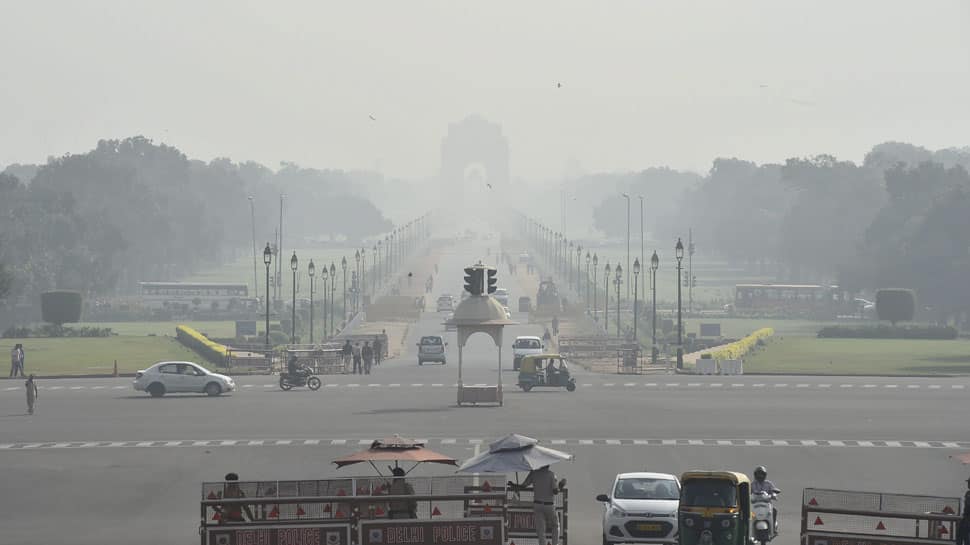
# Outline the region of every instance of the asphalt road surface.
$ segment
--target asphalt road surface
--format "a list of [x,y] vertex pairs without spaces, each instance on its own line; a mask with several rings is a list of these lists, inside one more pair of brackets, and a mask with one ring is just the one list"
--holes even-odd
[[[503,360],[509,368],[501,373],[506,395],[505,407],[460,407],[456,406],[457,352],[454,332],[444,332],[442,315],[428,313],[410,329],[406,355],[377,367],[371,375],[326,377],[321,391],[279,391],[274,377],[242,377],[237,392],[217,398],[189,395],[154,399],[131,390],[130,379],[43,380],[36,415],[26,416],[22,382],[0,382],[0,530],[3,543],[197,543],[199,484],[235,470],[244,479],[305,479],[371,474],[363,469],[335,470],[330,460],[361,448],[360,442],[396,433],[429,441],[429,447],[464,460],[489,441],[511,431],[539,437],[545,444],[574,453],[577,459],[554,468],[569,480],[571,495],[570,539],[575,545],[600,542],[602,508],[593,497],[607,491],[616,472],[644,470],[678,474],[689,469],[731,469],[748,472],[762,463],[783,493],[779,504],[783,527],[779,545],[796,545],[801,488],[816,487],[959,496],[969,471],[954,458],[970,450],[970,419],[965,418],[970,380],[909,378],[621,376],[588,374],[573,368],[579,387],[576,392],[537,389],[526,394],[514,386],[510,344],[516,335],[542,332],[524,316],[512,315],[523,324],[506,328]],[[494,384],[498,376],[497,349],[486,335],[475,335],[465,350],[465,384]],[[443,255],[435,291],[459,294],[462,267],[483,256],[454,252]],[[448,365],[417,365],[414,344],[422,334],[441,334],[450,340]],[[441,474],[441,469],[425,468],[418,474]],[[513,302],[520,294],[510,286]]]

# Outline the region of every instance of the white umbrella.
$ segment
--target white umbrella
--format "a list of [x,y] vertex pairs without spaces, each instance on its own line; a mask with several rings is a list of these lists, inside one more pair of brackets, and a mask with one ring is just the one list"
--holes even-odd
[[536,439],[515,434],[511,434],[489,445],[489,451],[478,455],[465,462],[457,471],[468,473],[516,473],[522,471],[528,472],[557,462],[572,460],[573,456],[567,453],[538,445]]

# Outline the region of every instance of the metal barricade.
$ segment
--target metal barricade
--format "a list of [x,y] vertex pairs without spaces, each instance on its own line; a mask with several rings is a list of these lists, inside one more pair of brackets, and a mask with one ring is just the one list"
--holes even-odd
[[801,516],[801,535],[802,545],[919,544],[942,544],[954,542],[961,506],[961,499],[956,497],[943,497],[807,488],[803,492]]

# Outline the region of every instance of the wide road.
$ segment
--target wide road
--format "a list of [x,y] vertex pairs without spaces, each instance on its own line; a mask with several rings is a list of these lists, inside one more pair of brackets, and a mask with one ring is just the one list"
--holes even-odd
[[[580,387],[573,394],[562,390],[518,391],[512,370],[501,372],[507,400],[504,407],[460,407],[456,406],[457,354],[454,332],[444,332],[442,315],[428,313],[408,331],[406,356],[384,363],[370,375],[326,377],[322,390],[280,392],[273,377],[239,377],[239,391],[217,398],[190,395],[154,399],[131,390],[129,379],[52,380],[42,382],[37,415],[25,416],[21,381],[0,383],[0,475],[3,543],[197,543],[199,485],[202,480],[219,480],[227,471],[238,471],[244,480],[318,478],[371,473],[363,468],[336,471],[330,461],[372,439],[394,433],[429,440],[429,447],[464,460],[488,441],[509,432],[525,433],[576,455],[576,460],[554,468],[571,483],[571,543],[599,543],[601,507],[593,496],[607,491],[616,471],[650,470],[677,474],[692,468],[730,468],[748,472],[761,463],[784,492],[780,503],[785,531],[778,544],[796,545],[800,491],[807,486],[948,495],[959,495],[968,471],[955,457],[970,451],[970,421],[965,417],[970,379],[945,379],[731,376],[727,377],[593,375],[573,369]],[[488,337],[476,334],[465,349],[465,384],[494,384],[498,378],[497,349]],[[459,294],[462,267],[485,255],[484,245],[471,250],[444,253],[435,291]],[[417,366],[414,343],[425,334],[443,334],[449,341],[449,364]],[[524,323],[507,328],[502,358],[510,368],[512,338],[542,332],[524,316],[512,316]],[[441,473],[441,469],[425,468],[419,474]],[[510,286],[513,302],[519,295],[517,286]]]

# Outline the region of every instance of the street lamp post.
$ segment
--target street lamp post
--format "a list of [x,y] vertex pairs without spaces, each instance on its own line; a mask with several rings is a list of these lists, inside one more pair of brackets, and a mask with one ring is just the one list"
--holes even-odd
[[379,274],[380,260],[380,254],[377,245],[375,244],[372,249],[373,253],[372,262],[372,268],[374,268],[372,275],[372,293],[376,298],[377,290],[377,281]]
[[592,286],[593,304],[593,315],[594,321],[598,321],[597,308],[597,293],[598,289],[597,276],[598,258],[597,254],[594,254],[592,259],[593,269],[593,282]]
[[[627,209],[627,218],[626,241],[627,250],[626,255],[627,269],[630,270],[630,196],[625,193],[620,194],[626,199]],[[628,300],[630,294],[629,283],[627,283],[626,293]]]
[[604,330],[608,336],[609,329],[608,325],[609,311],[608,307],[610,290],[611,274],[611,268],[608,261],[605,266],[605,272],[604,277],[605,289],[604,324]]
[[571,258],[574,245],[570,240],[566,256],[567,263],[566,270],[567,286],[572,287],[572,262]]
[[355,251],[355,259],[356,263],[354,275],[355,275],[355,281],[352,285],[354,292],[354,309],[355,313],[359,312],[359,296],[358,298],[359,288],[358,283],[356,280],[360,278],[360,268],[361,254],[359,249]]
[[347,317],[347,307],[346,303],[347,295],[347,288],[346,284],[347,278],[347,261],[345,255],[341,260],[342,274],[343,292],[342,321],[346,323]]
[[265,309],[265,347],[268,351],[270,345],[269,325],[270,321],[270,297],[269,293],[270,279],[270,264],[271,266],[273,252],[268,241],[263,252],[263,259],[266,269],[266,287],[265,298],[266,302]]
[[657,351],[656,344],[656,274],[659,267],[659,258],[655,250],[651,258],[651,267],[650,265],[651,275],[652,303],[652,343],[651,352],[652,364],[656,364]]
[[331,292],[330,297],[330,333],[328,338],[333,336],[335,332],[334,317],[334,304],[336,272],[335,264],[332,261],[330,268],[330,276],[331,280],[330,287]]
[[298,266],[298,261],[295,251],[291,258],[290,262],[292,273],[293,282],[292,283],[292,300],[291,333],[291,344],[295,344],[295,327],[296,305],[296,274]]
[[[313,301],[314,291],[314,286],[315,266],[312,259],[311,259],[308,266],[308,273],[310,281],[309,294],[310,301],[309,318],[309,340],[310,344],[313,344],[314,331],[314,305]],[[326,312],[326,289],[327,275],[326,268],[323,269],[324,291],[324,312]]]
[[634,260],[633,269],[635,281],[634,286],[634,323],[633,334],[634,340],[638,340],[638,275],[639,277],[641,266],[638,258]]
[[590,312],[591,299],[590,296],[590,283],[591,279],[590,274],[591,255],[587,250],[586,257],[586,276],[585,280],[586,294],[585,292],[586,298],[587,314],[591,313]]
[[252,244],[253,258],[254,289],[256,299],[259,299],[258,290],[257,267],[256,229],[255,231],[255,211],[254,198],[251,194],[248,198],[251,205]]
[[581,271],[581,267],[580,263],[582,255],[582,245],[577,244],[576,278],[576,288],[577,294],[580,298],[582,295],[582,288],[580,282]]
[[622,266],[618,264],[615,270],[616,297],[617,301],[616,309],[617,335],[618,338],[621,337],[620,308],[620,287],[622,283]]
[[[640,203],[640,252],[639,256],[644,266],[646,265],[646,257],[644,251],[644,199],[643,195],[638,195]],[[645,301],[645,292],[643,298]]]
[[[366,286],[367,288],[366,279],[366,269],[367,265],[366,258],[366,248],[361,248],[361,260],[362,264],[361,267],[360,282],[360,286],[361,292],[363,297],[366,298]],[[360,302],[363,304],[363,301]]]
[[678,277],[677,281],[678,293],[678,313],[677,336],[678,340],[677,355],[677,369],[683,369],[682,323],[682,299],[681,295],[682,289],[682,261],[684,254],[684,245],[679,237],[675,249],[675,255],[677,262],[677,271]]

